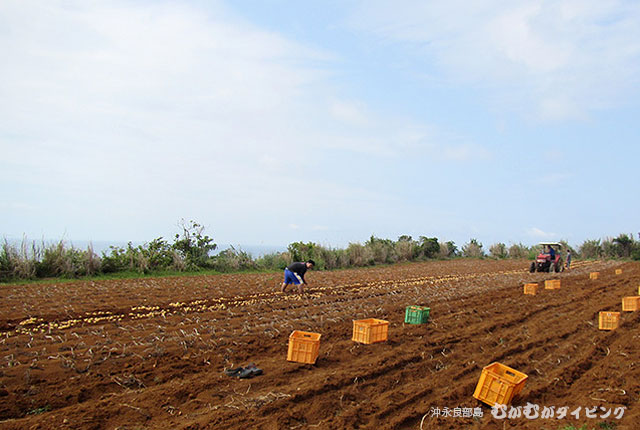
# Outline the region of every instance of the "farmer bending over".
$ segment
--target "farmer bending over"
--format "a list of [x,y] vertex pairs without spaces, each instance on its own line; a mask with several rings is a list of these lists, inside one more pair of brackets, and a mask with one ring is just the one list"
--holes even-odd
[[284,293],[288,285],[291,284],[298,285],[298,290],[301,295],[303,293],[303,289],[302,285],[305,284],[304,275],[308,269],[312,268],[315,264],[314,260],[309,260],[306,262],[295,262],[288,266],[284,271],[284,282],[282,283],[281,290]]

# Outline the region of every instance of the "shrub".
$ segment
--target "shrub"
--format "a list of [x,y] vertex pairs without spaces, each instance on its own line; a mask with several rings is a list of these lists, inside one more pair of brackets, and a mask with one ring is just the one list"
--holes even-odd
[[289,244],[287,249],[293,260],[299,262],[306,261],[310,259],[316,260],[319,256],[319,250],[320,246],[312,242],[305,243],[301,242],[294,242]]
[[489,250],[490,254],[493,258],[502,259],[506,258],[508,254],[507,251],[506,245],[503,243],[496,243],[491,246]]
[[[423,236],[419,236],[419,253],[426,258],[436,258],[441,250],[441,244],[438,243],[438,239],[434,237],[430,238]],[[449,257],[449,245],[445,244],[445,246],[447,249],[447,253],[446,257]],[[452,244],[454,242],[448,242]]]
[[52,245],[44,249],[44,254],[42,259],[37,266],[38,277],[74,277],[87,274],[84,262],[87,259],[83,252],[72,247],[67,248],[62,240],[55,245]]
[[510,246],[508,250],[508,257],[514,259],[519,259],[528,258],[530,253],[530,248],[520,243],[519,244],[515,244]]
[[221,252],[212,258],[211,267],[218,271],[223,272],[243,270],[254,269],[258,267],[256,263],[248,253],[239,249],[238,250],[232,246],[231,247]]
[[0,249],[0,281],[4,281],[9,279],[9,276],[11,272],[11,264],[7,250],[8,246],[6,239],[5,241]]
[[617,257],[629,258],[634,246],[634,242],[633,237],[626,234],[620,234],[617,238],[613,239],[613,243],[616,245]]
[[176,266],[176,259],[181,261],[181,258],[168,242],[159,237],[146,244],[143,246],[138,247],[138,250],[147,261],[150,270],[165,269]]
[[182,234],[176,234],[172,247],[184,260],[186,265],[189,270],[196,270],[200,268],[204,268],[209,266],[209,253],[218,247],[208,235],[203,235],[205,227],[192,220],[187,225],[183,220],[179,225],[182,230]]
[[363,267],[361,266],[371,265],[375,262],[372,250],[368,247],[366,247],[358,243],[350,243],[347,248],[348,262],[348,266]]
[[145,251],[145,246],[140,246],[134,247],[130,241],[126,248],[111,246],[110,255],[103,252],[102,261],[102,269],[104,273],[111,273],[125,271],[136,271],[142,273],[148,273],[151,269],[149,261],[149,253]]
[[485,255],[482,247],[483,247],[482,243],[478,242],[476,239],[472,238],[469,243],[465,244],[462,249],[463,255],[465,257],[477,258],[481,258]]
[[[129,270],[128,264],[128,260],[126,254],[126,250],[123,248],[114,246],[110,246],[110,251],[108,255],[104,250],[102,256],[102,269],[104,273],[113,273],[115,272]],[[131,247],[131,243],[129,241],[129,247]]]
[[439,244],[439,251],[437,257],[442,259],[447,258],[451,258],[457,256],[458,252],[457,247],[453,241],[449,241],[447,242]]
[[320,246],[318,250],[316,263],[318,264],[322,263],[324,269],[330,270],[335,269],[339,267],[338,258],[338,250],[327,248]]
[[618,252],[617,245],[612,241],[614,240],[610,238],[606,238],[602,240],[601,248],[602,246],[602,256],[606,258],[615,258],[618,256]]
[[371,264],[380,263],[394,263],[398,261],[397,255],[395,251],[395,247],[394,242],[388,239],[384,239],[378,238],[372,235],[369,240],[365,243],[365,247],[369,249],[373,257]]
[[35,242],[32,243],[32,249],[29,253],[26,238],[23,238],[19,251],[15,246],[11,245],[5,240],[3,247],[3,251],[5,263],[4,264],[8,272],[7,275],[7,279],[31,279],[36,277],[36,273],[39,250],[35,244]]
[[416,258],[419,252],[419,247],[417,243],[412,240],[411,236],[404,235],[399,237],[397,242],[395,244],[395,254],[399,261],[410,261]]
[[273,270],[284,270],[292,261],[291,255],[287,251],[282,253],[273,253],[264,255],[258,259],[256,263],[259,268]]
[[602,247],[599,240],[586,240],[579,248],[579,253],[581,258],[588,259],[596,259],[602,257]]
[[348,249],[338,249],[340,250],[336,250],[337,262],[337,266],[340,268],[345,268],[350,267],[350,259]]

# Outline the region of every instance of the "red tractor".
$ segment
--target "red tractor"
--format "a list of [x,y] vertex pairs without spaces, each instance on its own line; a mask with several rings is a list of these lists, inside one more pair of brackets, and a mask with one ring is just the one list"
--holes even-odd
[[531,263],[530,270],[531,273],[536,272],[560,272],[564,270],[563,261],[560,252],[562,245],[556,242],[541,242],[542,252],[537,256],[535,261]]

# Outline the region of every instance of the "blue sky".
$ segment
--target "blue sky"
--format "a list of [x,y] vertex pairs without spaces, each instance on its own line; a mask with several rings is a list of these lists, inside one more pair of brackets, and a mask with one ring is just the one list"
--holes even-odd
[[474,237],[486,245],[563,239],[576,246],[584,240],[640,232],[638,186],[640,119],[640,4],[632,1],[303,1],[53,1],[6,0],[0,3],[0,153],[0,235],[16,238],[142,242],[176,233],[179,219],[196,219],[217,242],[252,245],[285,245],[296,240],[340,247],[375,236],[395,239],[401,234],[433,236],[462,245]]

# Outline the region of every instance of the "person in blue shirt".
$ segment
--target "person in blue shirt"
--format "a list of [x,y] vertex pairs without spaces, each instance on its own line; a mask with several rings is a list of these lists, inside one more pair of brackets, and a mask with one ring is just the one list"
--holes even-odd
[[305,283],[304,276],[307,270],[315,266],[315,262],[313,260],[309,260],[306,262],[295,262],[288,266],[284,271],[284,281],[281,287],[281,292],[285,292],[288,285],[292,284],[298,286],[298,290],[301,295],[304,292],[302,287]]

